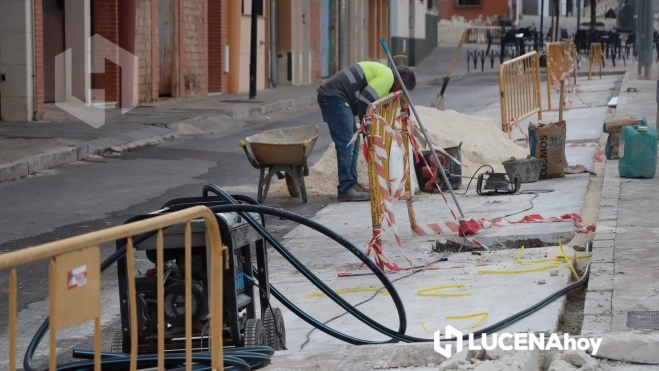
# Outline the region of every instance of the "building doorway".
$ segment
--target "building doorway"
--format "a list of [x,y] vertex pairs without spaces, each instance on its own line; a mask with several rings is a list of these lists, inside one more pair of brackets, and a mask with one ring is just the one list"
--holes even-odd
[[[44,90],[44,103],[50,103],[55,102],[56,98],[55,83],[55,77],[57,72],[55,70],[55,58],[65,50],[65,28],[64,5],[64,0],[43,0],[43,41]],[[61,74],[65,71],[59,71]]]
[[177,0],[158,0],[158,11],[159,23],[158,27],[159,45],[159,73],[160,77],[159,86],[159,96],[164,97],[170,97],[175,96],[176,81],[177,51],[176,35],[177,33]]

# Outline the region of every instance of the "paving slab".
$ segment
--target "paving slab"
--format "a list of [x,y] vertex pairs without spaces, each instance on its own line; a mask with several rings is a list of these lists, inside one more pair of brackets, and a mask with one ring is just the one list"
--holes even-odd
[[[550,264],[531,267],[543,269],[531,272],[522,272],[530,267],[516,263],[517,249],[475,254],[467,253],[451,254],[446,261],[430,266],[435,270],[424,270],[408,278],[402,278],[408,273],[391,273],[390,280],[400,279],[394,283],[405,304],[408,335],[431,339],[433,333],[448,324],[467,332],[486,327],[540,301],[551,293],[565,286],[570,281],[570,272],[567,267]],[[297,229],[285,237],[285,246],[324,282],[354,305],[375,296],[372,300],[358,307],[362,312],[395,330],[398,322],[395,309],[387,293],[374,293],[380,285],[373,275],[338,278],[338,272],[365,273],[364,269],[358,271],[358,261],[340,247],[313,233]],[[270,258],[272,284],[301,308],[323,323],[343,314],[342,310],[297,274],[278,255]],[[287,331],[287,345],[289,349],[343,346],[342,342],[311,328],[308,324],[285,309],[284,314]],[[536,331],[556,331],[565,298],[560,298],[536,313],[507,327],[506,331],[519,332]],[[384,336],[346,315],[329,322],[330,327],[355,337],[374,341],[387,340]],[[406,253],[416,265],[424,265],[440,258],[441,254],[429,254],[430,244],[419,244],[406,247]],[[556,246],[526,250],[521,259],[525,261],[544,259],[561,254]],[[325,225],[332,216],[326,214],[315,219]],[[514,306],[501,306],[506,302],[515,302]],[[558,275],[552,277],[550,270],[558,270]],[[509,273],[518,270],[518,275]],[[393,260],[396,254],[390,253]]]
[[354,371],[381,369],[413,369],[419,371],[437,371],[438,365],[446,359],[433,350],[432,344],[391,344],[387,345],[367,345],[358,347],[350,346],[311,349],[303,351],[287,351],[277,352],[272,358],[272,363],[267,370],[280,371],[307,370],[312,369],[322,371],[333,371],[337,370]]
[[[610,313],[585,314],[582,333],[593,333],[599,331],[603,333],[628,329],[627,319],[630,311],[659,311],[659,274],[657,270],[659,259],[655,246],[659,240],[658,216],[656,210],[657,194],[648,190],[657,188],[657,179],[624,179],[618,175],[618,160],[608,160],[606,164],[598,220],[598,232],[595,239],[592,264],[593,275],[589,283],[585,306],[592,309],[603,296],[610,297],[611,307]],[[646,117],[652,126],[656,121],[656,82],[639,79],[634,66],[630,66],[621,83],[621,89],[615,114],[619,117],[634,115]],[[627,92],[628,87],[635,87],[638,92]]]

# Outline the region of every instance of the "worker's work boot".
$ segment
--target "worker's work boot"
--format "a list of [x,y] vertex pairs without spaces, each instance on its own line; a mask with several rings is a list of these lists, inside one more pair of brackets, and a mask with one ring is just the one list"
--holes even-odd
[[337,198],[338,202],[349,202],[366,201],[370,201],[370,193],[357,191],[356,186],[353,186],[347,190],[338,194]]
[[366,187],[359,183],[354,186],[356,191],[361,192],[370,193],[370,188]]

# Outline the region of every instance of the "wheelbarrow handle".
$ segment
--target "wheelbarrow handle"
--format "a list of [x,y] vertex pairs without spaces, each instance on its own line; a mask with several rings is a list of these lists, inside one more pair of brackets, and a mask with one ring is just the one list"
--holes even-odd
[[238,143],[239,146],[242,147],[247,157],[250,164],[256,169],[261,169],[261,167],[257,160],[254,158],[247,148],[246,143],[242,140],[241,139]]
[[306,150],[309,144],[309,141],[305,140],[302,143],[302,155],[303,159],[302,170],[303,171],[302,176],[308,176],[309,174],[309,169],[308,165],[307,160]]

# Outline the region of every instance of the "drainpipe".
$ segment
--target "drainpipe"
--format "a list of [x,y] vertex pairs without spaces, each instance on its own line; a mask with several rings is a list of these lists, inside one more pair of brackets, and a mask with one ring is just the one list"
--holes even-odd
[[[577,31],[580,30],[581,24],[581,0],[576,0],[577,8]],[[589,0],[585,0],[587,1]]]
[[[131,54],[135,54],[136,32],[136,0],[122,0],[118,2],[118,38],[119,46]],[[138,78],[133,74],[138,73],[137,65],[136,67],[132,58],[123,61],[124,57],[119,59],[124,66],[120,72],[119,81],[120,87],[117,98],[117,108],[133,108],[136,102],[135,89],[133,82]]]
[[270,8],[270,88],[276,88],[278,84],[278,50],[277,41],[278,13],[277,0],[269,0]]
[[35,29],[36,31],[35,20],[35,7],[34,0],[30,1],[31,6],[32,28],[32,79],[33,87],[32,85],[33,95],[33,112],[32,121],[38,121],[37,102],[37,91],[36,76],[37,78],[36,69],[36,36]]
[[346,67],[350,64],[350,8],[348,0],[339,0],[339,64],[338,69],[340,70]]

